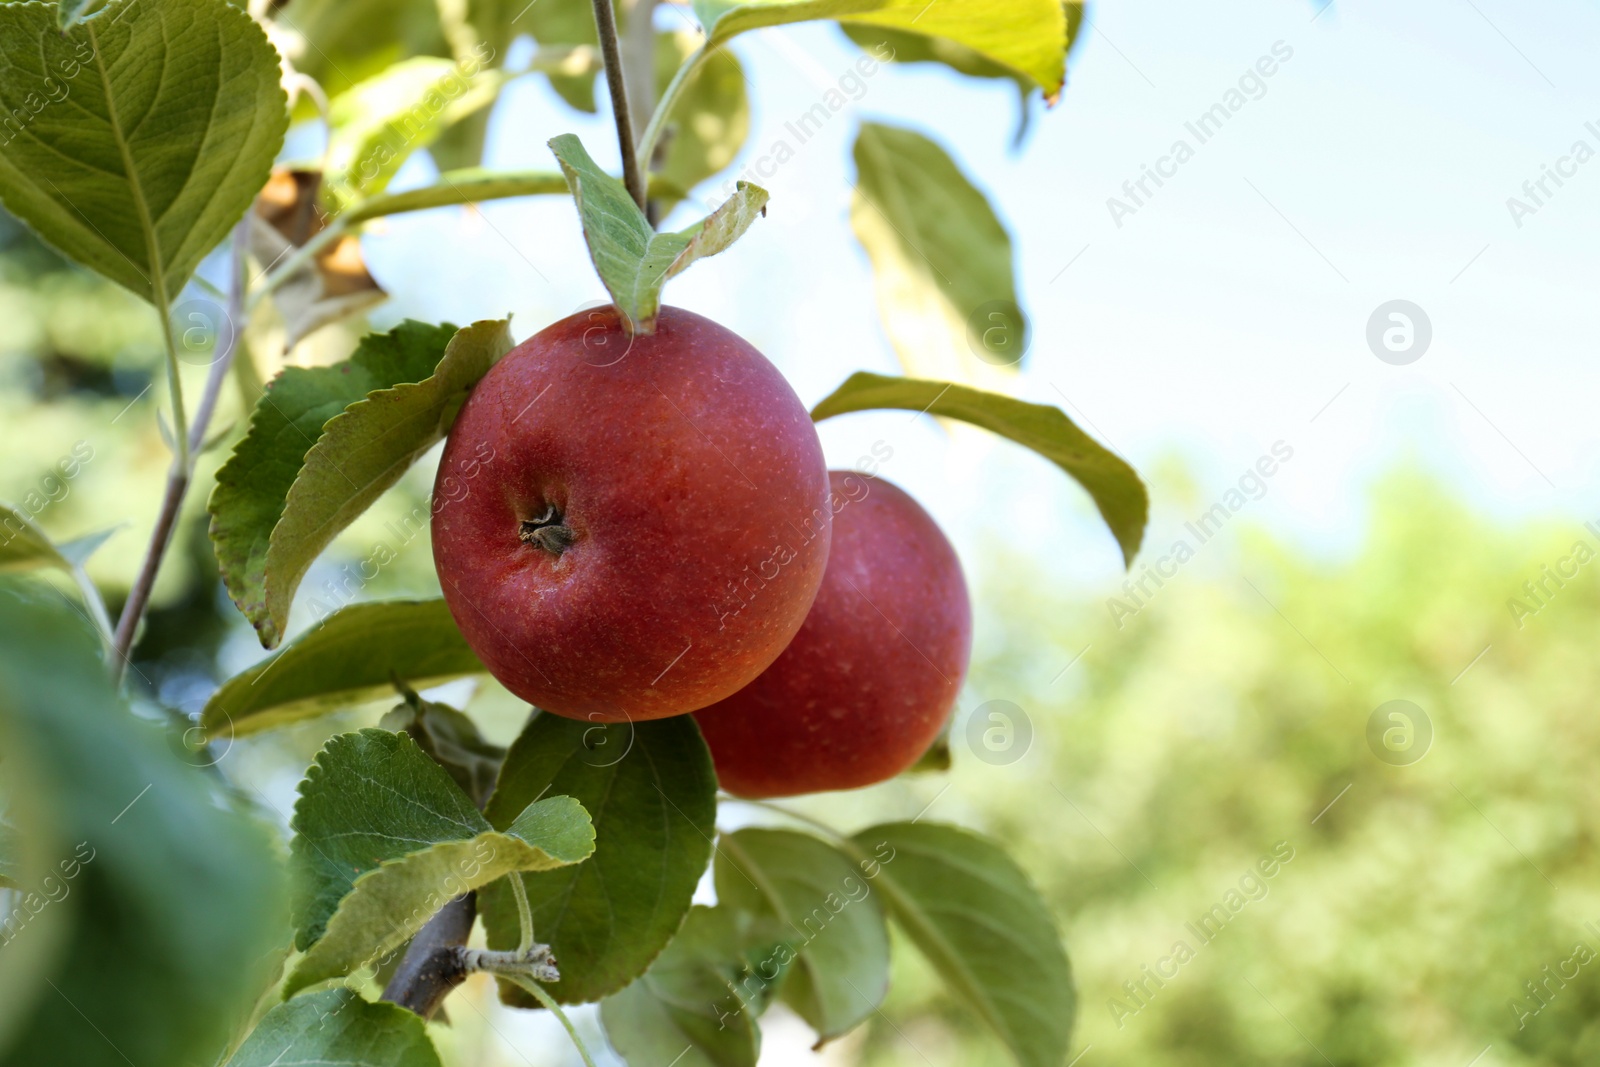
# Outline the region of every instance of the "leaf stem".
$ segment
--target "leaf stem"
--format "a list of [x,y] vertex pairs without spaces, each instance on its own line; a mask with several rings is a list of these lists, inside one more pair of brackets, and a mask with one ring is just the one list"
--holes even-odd
[[512,977],[508,979],[530,993],[548,1010],[556,1016],[566,1030],[587,1067],[595,1067],[595,1063],[571,1021],[552,997],[535,981],[518,977]]
[[172,319],[172,310],[164,279],[158,276],[153,281],[155,301],[161,317],[163,338],[166,355],[170,400],[173,412],[174,469],[188,469],[190,461],[190,445],[188,437],[188,425],[182,391],[181,369]]
[[528,954],[534,945],[534,930],[529,901],[521,873],[513,872],[508,878],[517,907],[521,932],[520,936],[519,953]]
[[664,132],[667,120],[676,104],[679,96],[686,89],[694,74],[712,51],[703,44],[686,59],[676,72],[657,103],[646,127],[639,139],[637,150],[639,156],[647,160],[653,158],[657,144]]
[[[248,215],[234,228],[231,268],[231,284],[226,315],[230,327],[225,343],[220,336],[203,394],[192,424],[185,427],[181,411],[175,411],[176,433],[180,454],[170,469],[161,506],[148,549],[125,602],[114,633],[112,647],[115,654],[111,663],[113,681],[120,683],[129,659],[138,626],[145,612],[159,568],[170,545],[184,497],[192,481],[194,461],[204,443],[205,434],[245,325],[243,307],[245,251],[249,219]],[[176,349],[173,343],[170,308],[162,307],[171,364],[176,368]],[[174,377],[175,396],[181,400]],[[164,284],[158,282],[158,290],[164,293]]]
[[347,230],[350,222],[348,215],[341,215],[279,262],[277,266],[269,270],[259,286],[251,294],[245,306],[245,312],[252,311],[263,298],[278,288],[295,274],[312,263],[316,257],[329,245],[342,237]]
[[71,575],[99,632],[105,654],[110,656],[114,648],[114,635],[113,626],[99,590],[89,578],[83,566],[75,562],[71,569]]
[[836,829],[812,817],[768,801],[738,797],[731,794],[721,793],[720,799],[756,807],[776,813],[806,824],[819,831],[836,842],[848,842],[853,843],[849,837]]
[[647,208],[646,189],[633,132],[614,10],[611,0],[593,0],[594,17],[610,96],[621,155],[624,184],[641,211]]

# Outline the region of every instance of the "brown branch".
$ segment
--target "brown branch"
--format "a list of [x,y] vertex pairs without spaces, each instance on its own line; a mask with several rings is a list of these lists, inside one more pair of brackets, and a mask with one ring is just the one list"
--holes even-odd
[[[114,657],[111,665],[114,680],[120,682],[130,657],[138,626],[144,615],[160,566],[171,543],[183,501],[192,481],[194,463],[205,441],[205,435],[243,330],[244,267],[250,217],[248,213],[234,230],[231,269],[232,276],[226,316],[231,330],[220,352],[215,352],[203,395],[189,428],[187,458],[175,457],[169,472],[162,503],[147,552],[122,610],[113,639]],[[170,316],[171,308],[159,308],[159,313]]]
[[426,1019],[431,1017],[445,997],[464,981],[469,974],[461,950],[470,936],[476,916],[476,893],[468,893],[449,902],[416,935],[396,971],[383,991],[382,998],[414,1012]]
[[639,164],[633,132],[614,10],[611,0],[593,0],[594,15],[621,153],[624,184],[642,212],[647,206],[645,182]]

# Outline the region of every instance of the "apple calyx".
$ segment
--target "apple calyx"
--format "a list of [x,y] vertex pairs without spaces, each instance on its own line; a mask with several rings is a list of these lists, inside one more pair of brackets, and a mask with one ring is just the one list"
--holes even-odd
[[559,557],[566,548],[576,540],[576,533],[564,523],[564,517],[554,504],[548,504],[544,512],[538,518],[520,520],[518,536],[523,543],[536,546]]

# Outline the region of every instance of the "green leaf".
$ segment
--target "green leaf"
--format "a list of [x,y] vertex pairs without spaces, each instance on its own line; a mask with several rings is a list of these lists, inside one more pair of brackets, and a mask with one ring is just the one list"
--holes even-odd
[[[327,923],[325,934],[308,949],[284,984],[284,998],[317,983],[350,974],[367,961],[401,948],[450,900],[516,872],[541,872],[587,860],[594,849],[594,830],[583,807],[569,796],[556,796],[533,803],[518,816],[505,833],[487,831],[465,840],[444,841],[386,862],[359,877]],[[357,824],[367,823],[366,812]]]
[[11,117],[0,165],[0,201],[63,253],[163,308],[250,206],[283,142],[288,119],[277,54],[258,25],[242,8],[221,0],[113,0],[93,16],[62,32],[54,6],[43,3],[0,4],[0,112]]
[[0,813],[0,888],[17,888],[20,884],[23,845],[18,830],[7,821],[3,813]]
[[870,372],[857,372],[813,409],[812,418],[818,421],[845,413],[884,408],[917,411],[967,422],[1004,436],[1046,457],[1078,481],[1087,491],[1122,549],[1125,561],[1130,565],[1140,546],[1148,516],[1148,495],[1136,472],[1127,463],[1085,434],[1059,409],[949,383],[878,375]]
[[448,127],[493,104],[507,78],[501,71],[486,67],[474,57],[465,66],[444,58],[424,56],[406,59],[349,88],[330,103],[329,119],[332,128],[325,174],[325,193],[333,210],[383,190],[410,154],[433,143]]
[[747,30],[818,19],[830,19],[907,30],[953,40],[990,59],[1027,75],[1053,99],[1064,82],[1067,39],[1066,19],[1060,0],[883,0],[692,0],[692,5],[708,36],[707,47],[713,47]]
[[1016,368],[1028,344],[1026,321],[1016,296],[1011,239],[986,199],[937,143],[913,131],[876,123],[863,123],[853,147],[858,176],[851,207],[851,226],[872,261],[880,316],[907,374],[967,379],[982,365]]
[[293,821],[292,857],[296,880],[293,918],[296,929],[296,947],[305,950],[319,940],[339,905],[361,876],[387,862],[440,843],[468,840],[494,829],[445,771],[405,735],[370,728],[332,737],[319,753],[300,785]]
[[610,1045],[632,1067],[756,1067],[760,1048],[758,1017],[768,1004],[772,990],[782,983],[792,955],[779,932],[755,915],[729,908],[694,906],[685,919],[680,933],[641,978],[601,1003],[601,1018]]
[[8,822],[15,826],[21,893],[0,937],[0,1067],[38,1067],[43,1064],[102,1067],[210,1062],[269,978],[264,963],[280,937],[284,913],[281,862],[265,828],[229,809],[211,776],[181,761],[161,729],[140,722],[118,697],[99,658],[98,642],[77,613],[53,593],[0,582],[0,738]]
[[409,377],[396,379],[399,384],[372,391],[326,423],[288,491],[281,517],[272,529],[264,566],[265,605],[278,633],[285,627],[294,592],[312,563],[334,538],[412,466],[425,452],[443,439],[472,386],[513,346],[507,319],[479,321],[454,333],[432,373],[413,383]]
[[415,691],[399,683],[404,701],[384,717],[380,725],[384,730],[404,731],[432,759],[446,769],[459,787],[481,808],[486,804],[493,790],[506,750],[485,740],[471,718],[446,704],[423,700]]
[[[317,81],[331,98],[340,95],[354,84],[374,76],[402,58],[421,55],[448,56],[451,50],[444,36],[437,0],[292,0],[275,10],[272,22],[292,40],[298,37],[307,45],[295,58],[295,69]],[[304,97],[297,117],[314,117],[317,109]]]
[[230,1060],[227,1067],[283,1067],[287,1064],[316,1067],[442,1067],[420,1016],[388,1002],[370,1003],[349,989],[336,989],[297,998],[273,1007]]
[[108,656],[113,628],[98,590],[83,568],[90,556],[121,528],[115,527],[56,544],[34,523],[26,510],[0,501],[0,576],[51,567],[65,571],[73,578],[90,616],[100,628]]
[[254,409],[248,433],[219,472],[209,506],[212,538],[231,597],[257,630],[264,646],[273,648],[283,637],[294,592],[319,553],[427,450],[442,439],[471,386],[511,347],[507,320],[485,320],[458,331],[449,324],[435,327],[409,320],[388,333],[367,335],[349,360],[325,368],[286,368],[272,381]]
[[1002,1040],[1022,1067],[1061,1067],[1067,1056],[1076,1009],[1076,994],[1070,966],[1054,919],[1026,875],[996,844],[973,833],[946,825],[904,822],[873,826],[853,836],[862,860],[878,872],[872,883],[880,890],[892,916],[946,982],[956,1000],[968,1006]]
[[882,905],[853,859],[813,836],[782,830],[749,829],[721,836],[714,870],[718,903],[772,918],[780,925],[788,946],[798,957],[783,991],[785,999],[825,1041],[842,1035],[872,1015],[887,993],[889,977],[889,942]]
[[1013,138],[1013,146],[1020,146],[1028,126],[1030,115],[1029,99],[1037,84],[1033,79],[997,62],[954,40],[915,32],[861,24],[844,24],[840,27],[851,41],[880,60],[899,64],[936,63],[971,78],[1009,81],[1015,85],[1018,93],[1019,123]]
[[764,210],[769,195],[760,187],[739,181],[735,194],[699,223],[677,233],[656,233],[621,182],[599,169],[575,135],[564,134],[549,141],[573,192],[591,257],[605,287],[636,333],[653,333],[663,284],[697,260],[717,254],[731,245]]
[[[579,866],[524,877],[539,939],[550,944],[563,976],[548,990],[560,1003],[586,1003],[616,991],[643,972],[677,931],[709,859],[714,828],[716,783],[710,756],[690,715],[635,724],[590,724],[543,713],[534,716],[511,748],[486,813],[494,826],[504,828],[534,798],[551,793],[574,797],[592,815],[596,836],[596,855]],[[511,892],[502,884],[480,894],[480,907],[491,948],[516,948],[521,934]],[[530,1007],[534,1002],[523,992],[503,983],[500,996],[507,1002]]]
[[73,565],[33,521],[26,511],[16,506],[0,501],[0,574],[26,571],[44,567],[54,567],[70,570]]
[[[530,33],[541,47],[577,46],[598,46],[592,0],[540,0],[516,19],[516,25]],[[595,85],[597,70],[591,69],[577,74],[546,73],[551,87],[571,108],[590,114],[596,113]],[[625,9],[618,12],[619,22],[627,16]]]
[[113,527],[82,536],[57,544],[56,549],[69,565],[82,567],[94,553],[112,537],[122,529],[123,523]]
[[[665,158],[654,174],[663,181],[684,193],[731,164],[742,147],[749,132],[750,116],[745,74],[737,57],[728,49],[720,49],[706,56],[681,92],[668,121],[671,128]],[[656,50],[656,96],[659,101],[677,68],[699,47],[700,35],[684,31],[658,34]],[[681,197],[659,197],[667,209]]]
[[423,600],[394,600],[356,603],[329,614],[320,625],[300,635],[285,648],[227,681],[211,696],[202,712],[201,725],[211,736],[244,736],[371,700],[393,692],[392,679],[398,677],[421,688],[454,678],[487,671],[460,634],[442,598]]

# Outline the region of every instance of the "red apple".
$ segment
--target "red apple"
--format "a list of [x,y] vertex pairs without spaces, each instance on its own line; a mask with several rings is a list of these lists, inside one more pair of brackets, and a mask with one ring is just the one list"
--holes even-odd
[[935,739],[953,708],[971,656],[971,610],[957,555],[930,516],[915,501],[891,483],[852,472],[832,471],[833,540],[822,586],[799,633],[773,665],[737,694],[696,713],[723,788],[741,797],[762,798],[860,787],[889,779],[912,765]]
[[540,708],[569,717],[603,722],[656,719],[705,707],[743,688],[774,660],[798,631],[821,583],[830,544],[829,484],[819,440],[804,406],[775,367],[734,333],[688,311],[663,307],[654,335],[629,337],[613,307],[578,313],[545,329],[510,352],[476,385],[450,432],[436,482],[432,526],[434,557],[446,602],[469,645],[507,689]]

